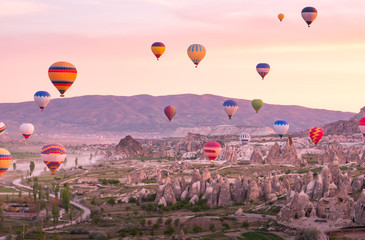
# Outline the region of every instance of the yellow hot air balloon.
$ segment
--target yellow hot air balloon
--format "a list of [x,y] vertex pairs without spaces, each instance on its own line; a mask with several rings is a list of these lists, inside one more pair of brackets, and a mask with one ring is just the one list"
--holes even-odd
[[62,61],[61,62],[57,62],[51,65],[48,71],[48,74],[51,81],[61,94],[60,96],[64,98],[64,94],[74,82],[76,79],[77,75],[77,71],[74,65],[70,63]]
[[187,50],[187,53],[189,57],[193,62],[194,63],[196,68],[200,62],[205,56],[206,54],[206,50],[204,46],[200,44],[193,44],[189,46]]
[[280,21],[281,23],[284,18],[285,16],[283,13],[279,13],[281,14],[278,14],[278,17]]
[[151,49],[154,55],[155,55],[157,59],[158,61],[160,57],[165,51],[165,45],[161,42],[156,42],[152,44]]
[[12,160],[12,158],[11,153],[7,150],[3,148],[0,148],[0,176],[1,178],[6,171],[7,171],[11,164]]

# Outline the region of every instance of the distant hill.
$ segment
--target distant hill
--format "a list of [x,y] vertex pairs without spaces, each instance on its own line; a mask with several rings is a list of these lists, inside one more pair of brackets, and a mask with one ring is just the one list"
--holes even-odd
[[[42,113],[33,101],[29,102],[0,104],[0,121],[5,122],[9,134],[19,134],[18,129],[20,124],[24,122],[32,122],[35,126],[35,133],[42,134],[112,134],[136,132],[160,134],[165,135],[172,131],[183,128],[190,128],[225,125],[265,127],[272,127],[275,120],[284,119],[290,123],[289,131],[293,132],[336,121],[351,118],[355,113],[308,108],[297,106],[265,104],[258,114],[252,109],[250,100],[234,99],[238,102],[239,108],[232,120],[229,120],[223,109],[222,104],[226,97],[211,95],[203,95],[184,94],[180,95],[159,96],[141,95],[127,97],[123,96],[85,96],[52,100]],[[165,116],[163,110],[166,105],[172,105],[176,107],[177,113],[171,123]]]

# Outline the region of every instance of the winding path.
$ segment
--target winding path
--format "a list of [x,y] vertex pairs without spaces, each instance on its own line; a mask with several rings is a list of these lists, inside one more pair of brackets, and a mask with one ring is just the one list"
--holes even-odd
[[[79,203],[71,200],[70,203],[70,204],[75,206],[78,208],[83,210],[83,212],[81,216],[80,216],[72,222],[74,225],[76,222],[80,222],[88,220],[91,214],[91,213],[90,209],[86,206]],[[28,186],[21,184],[21,179],[19,178],[20,179],[16,179],[11,183],[16,186],[20,188],[29,189],[27,190],[32,190],[32,188]],[[54,229],[61,228],[65,226],[69,226],[72,225],[71,222],[68,222],[70,223],[56,225],[55,227],[49,227],[42,229],[45,230],[49,230]],[[56,198],[54,194],[50,194],[50,197]]]

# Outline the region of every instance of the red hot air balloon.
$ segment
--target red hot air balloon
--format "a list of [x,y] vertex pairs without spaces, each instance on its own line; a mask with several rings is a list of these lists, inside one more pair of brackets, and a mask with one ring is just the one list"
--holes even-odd
[[221,151],[221,145],[217,142],[212,141],[214,142],[209,142],[204,145],[204,151],[206,155],[207,155],[211,162],[213,162],[220,153]]
[[309,135],[314,144],[317,145],[321,140],[324,134],[323,130],[322,129],[318,127],[314,127],[309,130]]
[[360,119],[359,124],[359,128],[363,135],[365,136],[365,117],[364,117]]
[[167,106],[166,108],[165,106],[164,112],[167,117],[169,120],[170,122],[175,115],[176,113],[176,110],[174,106]]

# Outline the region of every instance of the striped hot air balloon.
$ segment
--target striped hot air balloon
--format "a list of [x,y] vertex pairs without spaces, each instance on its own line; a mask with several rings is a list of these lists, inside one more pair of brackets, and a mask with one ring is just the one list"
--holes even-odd
[[176,113],[176,110],[174,106],[167,106],[166,108],[165,106],[164,112],[166,116],[169,120],[170,122],[175,115]]
[[155,55],[157,59],[158,61],[160,57],[165,51],[165,45],[161,42],[156,42],[152,44],[151,49],[154,55]]
[[276,122],[275,120],[274,126],[274,130],[280,137],[281,139],[285,133],[286,134],[289,128],[289,123],[287,121],[283,120],[277,120]]
[[33,124],[29,123],[24,123],[20,125],[20,131],[26,140],[28,140],[28,138],[32,135],[34,131],[34,127]]
[[286,16],[282,13],[279,13],[278,15],[278,19],[279,19],[281,23],[284,18]]
[[51,65],[48,71],[48,74],[50,79],[53,84],[61,94],[62,95],[59,96],[64,97],[64,93],[69,89],[76,79],[77,75],[77,71],[74,65],[70,63],[62,61],[55,63]]
[[6,171],[7,171],[10,166],[12,162],[12,158],[11,153],[7,150],[3,148],[0,148],[0,176],[1,178]]
[[249,143],[251,139],[250,135],[247,133],[241,133],[239,137],[240,141],[243,145],[245,145]]
[[47,144],[42,147],[41,152],[41,158],[43,162],[44,162],[51,172],[54,175],[65,159],[66,157],[66,150],[61,144],[55,143],[50,143],[52,144]]
[[51,95],[46,91],[37,91],[34,96],[34,100],[41,110],[42,111],[47,106],[51,99]]
[[360,119],[359,124],[359,128],[362,134],[365,136],[365,117],[364,117]]
[[260,99],[253,99],[251,103],[252,106],[256,112],[257,114],[258,112],[262,107],[263,105],[263,101]]
[[265,77],[269,72],[270,70],[270,65],[266,63],[259,63],[258,65],[257,63],[256,69],[258,73],[262,78],[263,81]]
[[226,112],[230,120],[232,117],[238,109],[238,105],[236,101],[232,100],[226,100],[223,104],[224,111]]
[[206,155],[207,155],[211,162],[213,162],[220,153],[221,151],[221,145],[217,142],[211,141],[213,142],[207,142],[204,146],[204,151]]
[[198,65],[202,60],[205,56],[206,54],[206,50],[204,46],[200,44],[193,44],[189,46],[187,50],[187,53],[189,57],[193,62],[193,64],[194,62],[196,69]]
[[315,145],[317,145],[321,140],[324,134],[323,130],[321,128],[317,127],[314,127],[309,130],[309,136]]
[[4,134],[5,133],[6,125],[2,122],[0,122],[0,136]]
[[302,11],[301,13],[302,17],[304,20],[308,25],[309,28],[311,24],[314,20],[315,20],[318,14],[317,10],[313,7],[305,7]]

